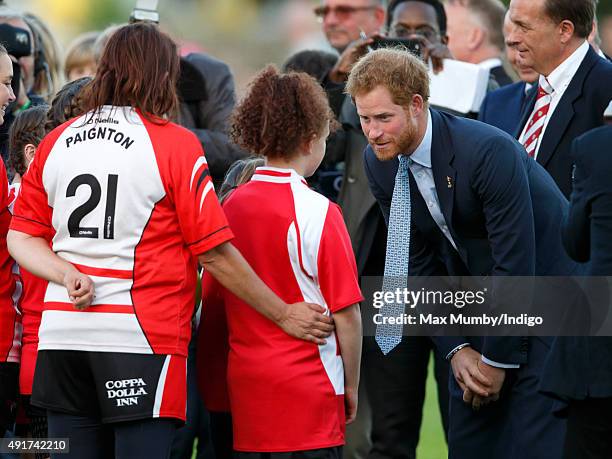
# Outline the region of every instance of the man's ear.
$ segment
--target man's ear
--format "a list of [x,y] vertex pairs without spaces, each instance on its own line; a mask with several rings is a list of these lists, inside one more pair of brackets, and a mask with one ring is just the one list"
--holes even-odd
[[33,159],[35,154],[36,148],[37,147],[32,144],[26,144],[24,148],[24,154],[26,162],[26,166],[29,166]]
[[384,8],[382,6],[378,6],[374,11],[375,17],[378,24],[378,28],[381,29],[385,23],[386,12]]
[[440,34],[440,40],[441,44],[448,46],[449,42],[449,37],[445,32],[444,34]]
[[480,47],[485,38],[486,33],[484,29],[478,27],[474,27],[470,33],[469,40],[469,46],[470,50],[474,51]]
[[416,117],[420,116],[423,111],[425,107],[425,103],[423,97],[420,95],[416,94],[412,96],[411,104],[410,108],[413,116]]
[[571,40],[574,35],[575,27],[573,23],[568,20],[564,20],[559,24],[558,29],[560,35],[561,43],[565,45]]

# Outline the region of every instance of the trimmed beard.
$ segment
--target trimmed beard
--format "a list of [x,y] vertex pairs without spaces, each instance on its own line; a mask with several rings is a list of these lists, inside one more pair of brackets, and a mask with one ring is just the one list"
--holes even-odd
[[389,161],[395,159],[401,154],[405,154],[408,152],[412,153],[410,149],[416,139],[418,128],[416,124],[409,121],[405,129],[397,140],[393,139],[390,145],[387,146],[383,152],[377,151],[375,143],[369,142],[378,160],[383,161]]

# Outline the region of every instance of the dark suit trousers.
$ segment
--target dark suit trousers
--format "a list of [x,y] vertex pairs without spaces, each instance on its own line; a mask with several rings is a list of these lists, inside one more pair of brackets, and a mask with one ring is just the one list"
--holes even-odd
[[527,364],[518,369],[506,370],[506,377],[499,400],[483,407],[478,411],[473,411],[471,407],[463,402],[463,393],[453,377],[450,378],[449,459],[561,459],[566,420],[555,417],[553,413],[555,400],[537,392],[544,360],[549,350],[549,345],[540,338],[529,338],[529,358]]
[[569,402],[567,425],[567,433],[564,450],[564,459],[606,459],[611,457],[612,453],[612,398],[588,398],[580,401],[573,400]]
[[431,340],[426,337],[403,337],[402,342],[385,357],[373,337],[365,337],[364,342],[364,369],[367,393],[372,413],[372,448],[367,459],[414,459],[419,438],[429,359],[433,349],[435,358],[434,364],[441,415],[446,433],[448,422],[448,386],[449,364],[438,355]]

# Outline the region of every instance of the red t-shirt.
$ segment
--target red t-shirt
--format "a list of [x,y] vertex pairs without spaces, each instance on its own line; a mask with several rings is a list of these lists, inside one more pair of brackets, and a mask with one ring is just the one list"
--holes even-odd
[[[345,420],[344,403],[344,370],[336,335],[329,337],[325,345],[318,345],[291,337],[275,324],[230,293],[223,290],[230,337],[230,349],[228,365],[228,382],[234,430],[234,448],[239,451],[264,452],[298,451],[338,446],[344,443]],[[236,238],[234,243],[263,281],[288,304],[305,301],[322,305],[332,314],[362,300],[351,243],[338,206],[319,194],[309,189],[304,179],[292,170],[269,168],[258,168],[251,181],[235,190],[223,206]]]
[[88,114],[63,124],[44,138],[24,179],[11,225],[12,229],[52,240],[52,250],[93,279],[96,295],[92,306],[81,312],[72,307],[64,286],[48,282],[39,335],[39,350],[54,349],[111,352],[170,354],[187,355],[196,281],[195,257],[234,237],[217,200],[200,143],[193,133],[173,123],[153,124],[129,107],[106,107],[94,115]]
[[9,194],[9,188],[6,170],[3,162],[0,158],[0,362],[19,362],[21,347],[21,315],[18,309],[20,292],[20,285],[15,264],[8,251],[6,238],[11,218],[9,207],[13,198]]

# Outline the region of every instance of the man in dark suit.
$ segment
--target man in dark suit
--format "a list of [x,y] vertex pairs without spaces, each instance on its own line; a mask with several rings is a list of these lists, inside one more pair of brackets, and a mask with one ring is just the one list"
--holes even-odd
[[[518,57],[518,51],[511,46],[506,46],[506,55],[507,59],[519,76],[521,81],[503,87],[495,91],[488,93],[481,106],[478,117],[479,120],[503,130],[513,136],[518,127],[527,98],[527,94],[532,85],[537,82],[539,75],[530,67],[522,63]],[[506,14],[503,31],[505,37],[509,36],[511,30],[514,26],[510,20],[509,14]]]
[[[575,337],[560,337],[555,340],[542,377],[542,389],[568,402],[567,416],[568,428],[564,449],[566,459],[609,459],[612,448],[612,340],[610,336],[593,337],[579,336]],[[590,261],[589,276],[612,276],[612,184],[610,180],[612,173],[612,157],[607,153],[612,143],[612,125],[595,129],[575,140],[572,149],[572,158],[575,163],[574,182],[568,218],[563,227],[563,241],[568,254],[574,259],[581,262]],[[602,301],[598,308],[601,313],[607,313],[610,303],[606,294],[597,296],[596,301]],[[588,279],[593,282],[599,279]]]
[[448,19],[449,48],[454,58],[458,60],[479,65],[484,68],[488,69],[501,88],[514,82],[504,68],[501,57],[504,49],[504,38],[502,32],[502,26],[506,9],[503,3],[499,0],[447,0],[444,5]]
[[[372,190],[382,209],[389,226],[385,277],[398,265],[402,239],[407,238],[406,271],[412,276],[523,276],[572,274],[578,267],[564,254],[557,228],[567,209],[567,202],[546,172],[526,155],[518,143],[502,131],[480,123],[428,109],[429,85],[425,65],[407,53],[395,50],[378,50],[361,59],[353,69],[346,88],[355,101],[363,129],[370,144],[365,154],[366,170]],[[562,449],[557,439],[564,433],[564,423],[551,415],[552,401],[538,392],[540,370],[550,344],[547,339],[516,337],[448,337],[435,339],[439,349],[450,361],[454,376],[450,380],[449,458],[560,458]],[[397,224],[406,224],[406,219],[397,217],[406,206],[410,208],[409,228],[398,233]],[[464,400],[479,406],[482,397],[498,399],[475,412]],[[397,190],[402,181],[409,190],[409,202],[402,202]],[[391,354],[396,351],[392,346],[385,350]]]
[[512,0],[510,7],[510,19],[515,26],[507,38],[508,43],[518,51],[520,61],[531,67],[540,74],[538,87],[531,90],[516,136],[525,147],[529,155],[535,158],[550,174],[566,197],[570,195],[572,162],[570,156],[570,144],[576,137],[596,127],[603,125],[603,112],[612,98],[612,64],[598,56],[588,43],[587,38],[592,30],[595,8],[595,0]]

